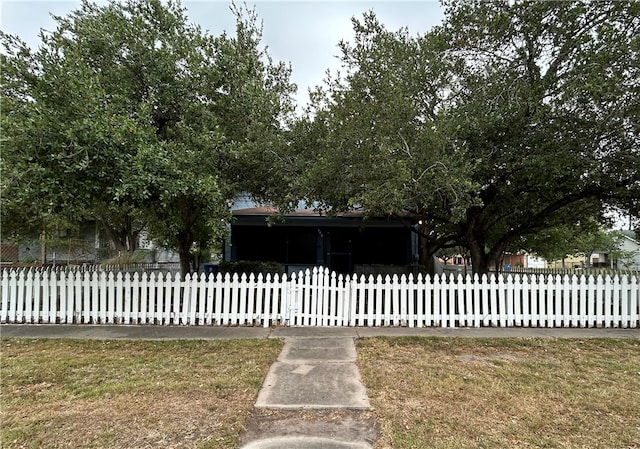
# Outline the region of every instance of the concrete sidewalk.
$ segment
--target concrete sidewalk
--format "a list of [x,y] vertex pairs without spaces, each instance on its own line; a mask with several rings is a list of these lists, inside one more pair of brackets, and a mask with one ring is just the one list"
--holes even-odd
[[392,327],[281,327],[273,328],[249,327],[179,326],[135,325],[96,325],[26,324],[1,324],[0,335],[4,337],[33,338],[109,339],[136,339],[153,340],[198,339],[276,338],[299,337],[305,338],[322,337],[339,337],[362,338],[380,336],[396,337],[405,336],[438,337],[507,338],[517,337],[532,338],[537,337],[560,338],[631,338],[640,339],[640,328],[631,329],[609,328],[424,328]]
[[[353,337],[287,337],[282,351],[277,360],[270,368],[257,399],[254,412],[241,439],[240,448],[245,449],[298,448],[337,449],[343,448],[358,449],[369,449],[376,436],[375,421],[365,412],[370,409],[369,400],[356,365],[356,351]],[[340,413],[338,419],[330,413]],[[278,419],[271,418],[276,412]]]

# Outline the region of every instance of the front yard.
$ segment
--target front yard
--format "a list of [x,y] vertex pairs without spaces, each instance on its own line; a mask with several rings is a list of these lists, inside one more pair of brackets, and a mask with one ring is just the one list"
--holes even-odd
[[246,418],[252,409],[263,378],[283,345],[277,340],[195,341],[152,342],[2,339],[1,368],[2,380],[1,415],[2,424],[0,447],[7,448],[186,448],[235,448]]
[[640,340],[468,339],[436,339],[414,338],[392,339],[361,339],[357,343],[360,370],[381,429],[381,435],[376,448],[578,448],[627,449],[640,447]]
[[[381,433],[375,448],[640,448],[640,340],[612,340],[373,338],[357,340],[358,362]],[[183,341],[157,342],[6,339],[2,339],[1,376],[1,448],[77,447],[88,448],[236,448],[246,420],[254,404],[261,382],[283,346],[279,340]]]

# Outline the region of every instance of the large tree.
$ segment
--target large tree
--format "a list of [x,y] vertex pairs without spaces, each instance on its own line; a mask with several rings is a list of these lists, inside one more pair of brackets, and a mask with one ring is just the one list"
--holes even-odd
[[356,208],[363,210],[366,216],[390,216],[404,221],[409,228],[421,236],[422,263],[430,265],[438,248],[451,244],[456,229],[447,224],[451,216],[460,216],[473,202],[470,166],[450,136],[449,119],[446,115],[448,96],[448,74],[451,69],[439,54],[438,36],[430,35],[414,38],[404,29],[395,32],[385,29],[372,13],[367,13],[362,20],[353,19],[355,43],[340,43],[344,75],[330,78],[324,88],[318,88],[312,95],[312,108],[299,125],[307,136],[294,141],[300,148],[299,155],[312,161],[299,181],[299,189],[307,201],[330,213]]
[[[7,151],[5,166],[12,177],[2,185],[5,205],[17,211],[34,199],[31,213],[46,222],[53,212],[70,222],[85,217],[100,221],[115,244],[133,250],[140,227],[145,223],[152,239],[179,252],[183,274],[193,269],[193,251],[206,247],[223,236],[229,216],[228,203],[238,191],[249,189],[267,197],[270,188],[256,189],[259,182],[269,186],[268,169],[283,142],[282,124],[291,107],[290,69],[283,64],[274,64],[260,45],[261,29],[253,11],[231,6],[237,20],[235,35],[211,36],[189,22],[180,3],[155,0],[132,0],[100,6],[85,1],[79,9],[66,17],[56,17],[57,29],[51,33],[41,33],[42,45],[34,52],[10,36],[3,36],[3,87],[3,121]],[[262,151],[266,153],[261,166],[253,162]]]
[[451,113],[459,124],[455,137],[465,146],[468,159],[474,163],[473,179],[478,183],[480,204],[467,209],[465,220],[458,223],[461,237],[469,247],[475,271],[484,271],[490,260],[498,259],[504,250],[521,237],[561,225],[574,225],[590,218],[603,219],[605,205],[630,199],[627,193],[638,188],[639,137],[637,125],[640,66],[638,56],[640,23],[637,3],[615,2],[452,2],[446,7],[447,18],[442,33],[448,43],[447,55],[455,60],[458,99]]
[[[637,3],[613,2],[455,2],[446,3],[444,24],[421,36],[411,36],[405,31],[389,32],[369,13],[362,21],[354,20],[355,44],[341,45],[344,74],[330,79],[316,94],[315,107],[306,119],[315,161],[302,183],[310,198],[329,210],[362,207],[372,214],[387,213],[408,219],[421,234],[426,256],[443,247],[459,244],[468,247],[475,272],[483,272],[524,237],[562,225],[576,225],[590,219],[603,219],[606,204],[637,205],[639,154],[638,120],[639,74],[638,55],[640,28]],[[342,174],[339,182],[328,183],[329,172]]]

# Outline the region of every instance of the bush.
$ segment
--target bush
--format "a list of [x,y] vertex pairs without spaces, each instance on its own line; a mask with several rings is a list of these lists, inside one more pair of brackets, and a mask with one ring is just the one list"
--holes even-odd
[[146,263],[151,251],[144,249],[139,249],[131,253],[126,252],[114,257],[109,259],[103,260],[102,265],[122,265],[137,264]]
[[229,273],[233,274],[236,273],[240,274],[244,273],[249,274],[284,274],[284,267],[279,263],[268,261],[224,261],[219,264],[218,269],[219,273]]

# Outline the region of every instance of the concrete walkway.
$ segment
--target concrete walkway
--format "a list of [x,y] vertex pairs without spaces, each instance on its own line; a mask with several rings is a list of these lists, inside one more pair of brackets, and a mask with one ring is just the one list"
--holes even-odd
[[[299,448],[336,449],[342,448],[369,449],[376,435],[374,421],[362,412],[370,410],[369,401],[356,364],[356,351],[353,337],[330,336],[326,337],[297,337],[285,337],[285,345],[277,360],[271,367],[260,391],[255,405],[256,409],[241,440],[241,449]],[[276,412],[279,418],[273,419],[271,412]],[[339,420],[331,411],[340,413]]]

